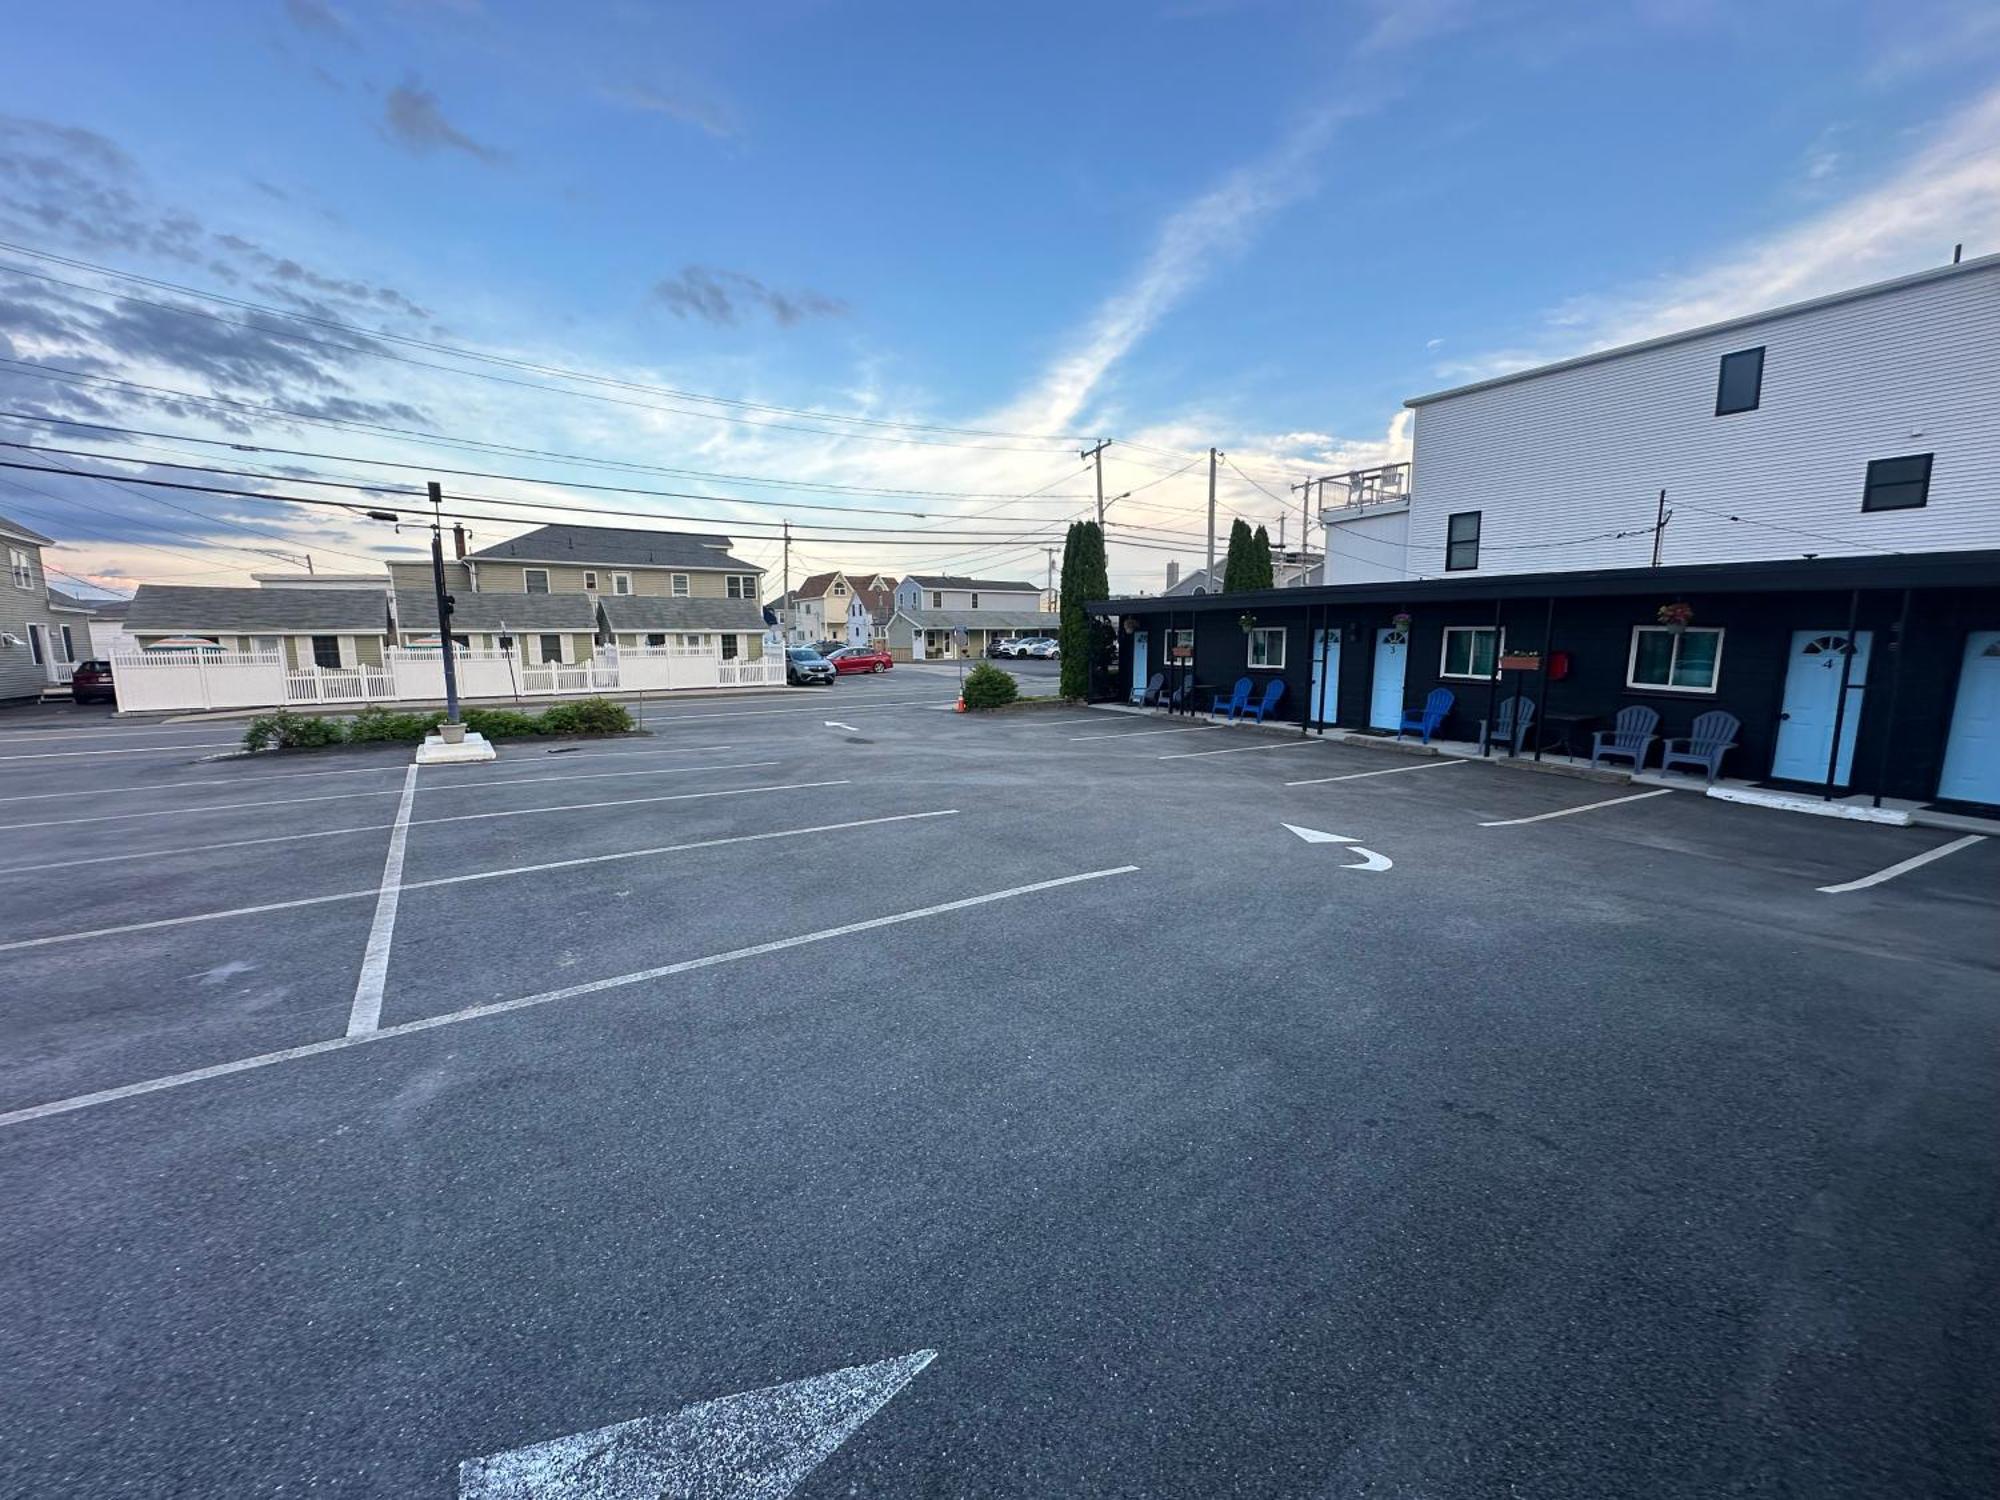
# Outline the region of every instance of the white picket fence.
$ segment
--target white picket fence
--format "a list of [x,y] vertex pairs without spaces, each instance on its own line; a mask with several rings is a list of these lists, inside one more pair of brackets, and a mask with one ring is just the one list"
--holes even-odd
[[[288,668],[282,654],[159,650],[113,655],[113,680],[121,710],[131,712],[300,705],[442,701],[445,692],[439,651],[390,648],[380,666]],[[592,662],[524,664],[513,652],[462,649],[453,653],[460,696],[468,701],[619,692],[644,692],[784,684],[784,658],[779,654],[753,661],[673,648],[603,648]]]

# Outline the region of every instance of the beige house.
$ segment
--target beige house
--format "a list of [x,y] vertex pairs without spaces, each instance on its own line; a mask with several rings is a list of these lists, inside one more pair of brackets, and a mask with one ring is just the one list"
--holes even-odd
[[[760,659],[763,624],[761,604],[762,570],[729,555],[730,539],[717,535],[574,525],[550,525],[446,562],[446,590],[453,598],[452,633],[455,643],[472,650],[517,650],[528,665],[590,662],[604,645],[703,652],[725,661]],[[433,573],[428,561],[389,564],[394,593],[397,641],[405,645],[435,643],[438,634]]]
[[829,640],[839,644],[865,644],[876,637],[874,626],[877,613],[885,625],[889,611],[884,608],[895,585],[891,575],[837,570],[809,576],[792,592],[786,609],[789,644],[810,644]]

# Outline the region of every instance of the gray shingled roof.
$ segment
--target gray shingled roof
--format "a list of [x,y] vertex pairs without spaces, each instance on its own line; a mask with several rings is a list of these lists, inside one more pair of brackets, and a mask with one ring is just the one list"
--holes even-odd
[[539,527],[519,537],[470,553],[470,559],[546,562],[589,567],[648,566],[726,570],[744,573],[763,573],[763,569],[729,556],[730,538],[720,535],[559,524]]
[[[596,612],[591,596],[580,593],[554,593],[476,592],[464,589],[454,589],[453,631],[535,631],[596,632]],[[399,631],[436,634],[437,608],[434,594],[429,590],[398,589],[396,593],[396,615]]]
[[379,634],[387,631],[384,594],[352,589],[284,589],[212,587],[141,584],[127,612],[125,628],[135,634],[162,631],[298,633],[310,632]]
[[52,544],[50,539],[31,529],[24,524],[0,513],[0,531],[37,544]]
[[761,632],[764,628],[763,608],[755,601],[739,599],[615,595],[599,597],[599,604],[613,632],[709,631],[732,632]]
[[963,626],[969,630],[996,630],[1054,636],[1060,629],[1059,614],[1039,611],[979,610],[904,610],[898,614],[924,629],[947,629]]
[[98,605],[107,601],[87,600],[50,587],[47,591],[48,604],[53,610],[74,611],[95,615],[98,611]]
[[1040,593],[1039,586],[1032,583],[1013,581],[985,580],[950,575],[910,575],[906,580],[928,589],[973,590],[982,591]]

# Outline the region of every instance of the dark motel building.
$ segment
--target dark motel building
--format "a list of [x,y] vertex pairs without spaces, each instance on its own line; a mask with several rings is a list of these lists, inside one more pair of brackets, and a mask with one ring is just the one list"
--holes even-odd
[[1321,482],[1326,558],[1318,584],[1250,593],[1117,598],[1090,606],[1121,633],[1114,695],[1136,701],[1176,694],[1203,711],[1240,678],[1285,684],[1275,716],[1306,728],[1390,731],[1441,688],[1452,697],[1435,737],[1466,742],[1514,696],[1536,705],[1527,752],[1588,754],[1591,737],[1633,704],[1658,712],[1658,736],[1687,736],[1698,716],[1720,710],[1739,722],[1722,776],[1826,795],[1910,799],[1958,811],[2000,813],[2000,256],[1993,256],[1414,399],[1413,461]]

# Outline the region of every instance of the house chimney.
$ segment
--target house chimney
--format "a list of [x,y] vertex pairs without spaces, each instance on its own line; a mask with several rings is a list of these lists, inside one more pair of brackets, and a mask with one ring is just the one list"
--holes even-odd
[[462,523],[454,523],[453,533],[455,557],[459,560],[464,560],[466,556],[466,533]]
[[1177,560],[1169,560],[1166,565],[1166,588],[1170,591],[1175,587],[1179,579],[1179,565]]

